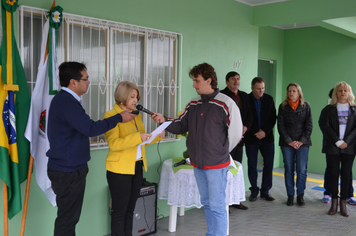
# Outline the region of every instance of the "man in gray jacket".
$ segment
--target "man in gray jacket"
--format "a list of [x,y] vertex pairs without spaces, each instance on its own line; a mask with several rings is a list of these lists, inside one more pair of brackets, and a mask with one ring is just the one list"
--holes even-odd
[[[227,173],[230,162],[230,158],[229,153],[238,143],[241,139],[243,131],[243,127],[239,109],[233,100],[220,92],[217,88],[217,77],[214,68],[207,63],[203,63],[192,68],[189,74],[193,81],[193,86],[200,96],[191,100],[186,107],[182,114],[176,119],[174,119],[172,123],[166,130],[176,134],[183,134],[189,132],[186,143],[190,156],[191,164],[195,167],[194,172],[201,198],[201,202],[204,207],[208,229],[207,235],[222,236],[226,236],[227,230],[227,215],[225,203],[225,192],[227,181]],[[154,118],[163,123],[164,118],[161,114],[155,113]]]

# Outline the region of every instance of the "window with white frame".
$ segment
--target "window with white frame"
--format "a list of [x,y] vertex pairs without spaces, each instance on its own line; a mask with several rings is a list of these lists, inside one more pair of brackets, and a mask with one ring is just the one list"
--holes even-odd
[[[61,27],[57,30],[57,66],[66,61],[78,61],[86,64],[90,80],[90,85],[87,92],[82,98],[84,107],[88,115],[94,120],[103,119],[105,112],[112,109],[115,102],[114,93],[117,84],[122,81],[130,81],[139,87],[141,94],[140,104],[150,110],[162,113],[169,117],[176,117],[177,110],[180,106],[180,80],[177,74],[181,75],[181,66],[182,38],[181,34],[105,20],[63,13],[63,19]],[[43,27],[47,19],[47,10],[24,6],[19,7],[18,21],[19,49],[23,63],[30,91],[34,89],[36,81],[37,69],[40,58],[40,49]],[[92,149],[107,147],[105,136],[101,135],[90,139]],[[147,133],[153,131],[158,125],[146,114],[142,114]],[[166,141],[175,139],[174,135],[166,133]]]

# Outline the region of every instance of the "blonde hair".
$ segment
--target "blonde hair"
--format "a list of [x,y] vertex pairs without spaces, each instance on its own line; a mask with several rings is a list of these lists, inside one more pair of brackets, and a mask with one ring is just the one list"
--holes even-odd
[[348,103],[351,105],[355,105],[354,98],[355,100],[355,97],[352,91],[352,89],[350,85],[343,81],[335,85],[332,95],[332,99],[330,103],[332,105],[336,106],[338,102],[337,100],[337,96],[336,96],[338,88],[341,87],[345,87],[348,92]]
[[282,108],[283,107],[288,104],[288,91],[289,87],[293,86],[296,87],[299,95],[299,104],[302,106],[306,105],[305,104],[303,93],[301,88],[299,84],[295,83],[290,83],[287,87],[286,89],[287,91],[286,97],[282,104]]
[[126,105],[126,103],[133,89],[134,91],[134,88],[137,92],[137,97],[138,101],[139,101],[141,97],[139,88],[134,84],[130,82],[126,81],[123,81],[118,84],[115,90],[114,96],[116,104],[121,104]]

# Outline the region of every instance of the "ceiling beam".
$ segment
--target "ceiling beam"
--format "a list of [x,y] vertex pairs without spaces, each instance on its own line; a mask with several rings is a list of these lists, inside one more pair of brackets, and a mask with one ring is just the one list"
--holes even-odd
[[252,24],[256,26],[264,26],[281,25],[299,23],[312,23],[321,25],[323,20],[345,17],[349,17],[356,16],[356,0],[293,0],[289,1],[276,3],[257,6],[253,7],[253,15]]
[[352,32],[350,31],[336,26],[325,22],[321,22],[319,26],[320,26],[326,29],[342,34],[356,39],[356,35],[355,32]]

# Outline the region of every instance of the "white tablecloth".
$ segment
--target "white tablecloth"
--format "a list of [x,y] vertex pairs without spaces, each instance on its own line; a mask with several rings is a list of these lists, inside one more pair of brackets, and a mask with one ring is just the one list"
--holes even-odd
[[[167,200],[167,205],[174,205],[178,207],[187,207],[185,208],[194,207],[201,208],[202,206],[200,202],[200,196],[198,188],[196,182],[193,169],[182,169],[174,173],[172,167],[172,159],[167,159],[163,164],[160,179],[158,193],[158,198]],[[226,199],[226,205],[238,204],[243,201],[245,201],[245,190],[243,173],[243,169],[241,164],[238,161],[237,163],[239,167],[238,173],[234,176],[229,170],[227,176]]]

